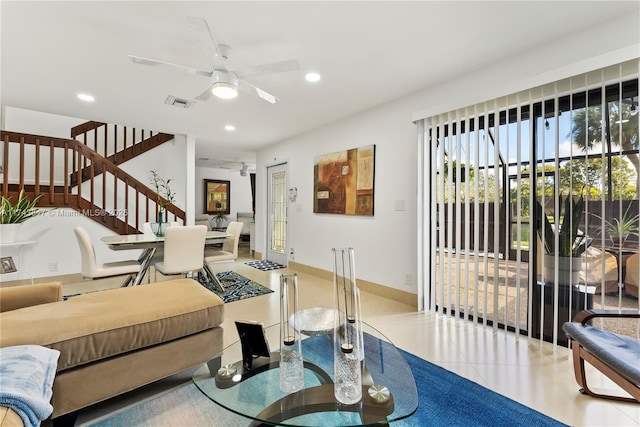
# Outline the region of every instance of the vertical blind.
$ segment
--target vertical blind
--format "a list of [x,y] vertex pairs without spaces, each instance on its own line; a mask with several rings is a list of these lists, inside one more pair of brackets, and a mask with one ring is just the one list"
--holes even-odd
[[[613,308],[638,307],[638,299],[628,298],[624,274],[626,261],[640,263],[640,256],[630,257],[638,247],[637,236],[631,236],[624,249],[611,246],[606,227],[613,217],[621,217],[622,211],[638,214],[640,154],[638,136],[638,86],[639,60],[634,60],[489,101],[433,116],[418,122],[420,218],[419,224],[420,242],[418,252],[420,305],[423,309],[545,339],[554,343],[562,342],[564,336],[558,326],[587,306]],[[557,271],[562,260],[559,256],[543,257],[542,239],[537,234],[535,208],[539,202],[546,217],[555,225],[561,221],[561,195],[576,201],[582,196],[585,206],[578,228],[585,238],[586,253],[573,257],[580,259],[579,280],[563,287]],[[629,328],[631,334],[638,334],[637,322]]]

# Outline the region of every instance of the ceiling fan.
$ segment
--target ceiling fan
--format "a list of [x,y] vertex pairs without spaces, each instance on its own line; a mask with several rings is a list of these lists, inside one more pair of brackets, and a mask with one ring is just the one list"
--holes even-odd
[[239,89],[257,96],[270,103],[275,104],[279,99],[275,96],[259,88],[244,80],[247,77],[279,73],[297,70],[300,68],[297,60],[290,60],[261,65],[242,70],[229,70],[226,63],[231,51],[230,47],[216,42],[205,19],[197,17],[188,17],[187,20],[189,24],[200,36],[212,67],[210,70],[202,70],[178,64],[131,55],[127,55],[131,61],[137,64],[166,67],[181,70],[191,74],[206,76],[210,79],[209,87],[194,99],[203,101],[209,99],[212,94],[222,99],[231,99],[237,97]]
[[226,169],[235,171],[239,171],[241,176],[248,176],[249,172],[248,169],[249,165],[245,162],[241,162],[241,166],[240,168],[231,166],[232,164],[234,165],[239,163],[230,162],[225,163],[227,164],[219,164],[221,165],[213,166],[222,169]]

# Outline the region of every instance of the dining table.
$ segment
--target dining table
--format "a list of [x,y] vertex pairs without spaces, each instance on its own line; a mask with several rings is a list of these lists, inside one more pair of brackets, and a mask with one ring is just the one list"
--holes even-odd
[[[142,233],[138,234],[113,235],[101,237],[101,241],[108,245],[109,249],[117,251],[122,250],[143,249],[138,261],[141,265],[140,269],[133,280],[125,280],[122,286],[136,286],[142,283],[144,277],[148,271],[156,251],[164,245],[164,236],[158,236],[148,233]],[[223,243],[225,239],[233,236],[224,231],[207,231],[205,239],[205,245],[217,245]],[[211,274],[203,259],[203,269],[207,275]],[[214,275],[213,279],[215,283],[221,286]]]

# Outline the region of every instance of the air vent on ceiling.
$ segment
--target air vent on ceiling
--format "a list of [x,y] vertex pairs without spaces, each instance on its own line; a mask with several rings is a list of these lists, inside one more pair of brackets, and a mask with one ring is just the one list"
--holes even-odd
[[175,106],[181,108],[188,109],[192,107],[197,102],[190,100],[184,99],[169,95],[165,100],[165,104]]

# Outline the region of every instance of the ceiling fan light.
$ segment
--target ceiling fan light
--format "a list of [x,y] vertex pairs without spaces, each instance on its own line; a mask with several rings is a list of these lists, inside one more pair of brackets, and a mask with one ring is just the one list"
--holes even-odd
[[238,92],[236,87],[232,84],[224,82],[215,82],[211,88],[212,94],[219,98],[224,99],[232,99],[238,97]]

